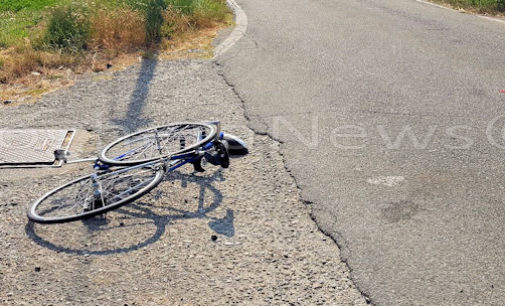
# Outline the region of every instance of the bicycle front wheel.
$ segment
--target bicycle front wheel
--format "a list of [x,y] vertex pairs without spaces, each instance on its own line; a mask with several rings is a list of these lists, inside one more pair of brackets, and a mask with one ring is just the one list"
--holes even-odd
[[108,145],[99,155],[99,160],[106,164],[124,166],[131,165],[135,165],[156,160],[165,157],[179,154],[193,150],[206,144],[216,137],[217,128],[213,125],[202,123],[179,123],[152,128],[131,134],[123,137]]
[[59,187],[49,192],[35,202],[28,212],[28,218],[33,221],[39,223],[63,223],[87,218],[98,215],[117,208],[131,202],[147,193],[159,184],[163,177],[164,173],[163,168],[147,167],[136,167],[125,168],[110,172],[92,174],[77,179]]

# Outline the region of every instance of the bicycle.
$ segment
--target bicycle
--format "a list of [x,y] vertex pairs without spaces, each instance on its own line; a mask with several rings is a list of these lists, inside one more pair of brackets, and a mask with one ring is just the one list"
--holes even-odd
[[[228,168],[230,163],[230,156],[242,156],[248,153],[247,147],[243,141],[237,137],[220,131],[219,121],[210,123],[178,123],[156,127],[133,133],[118,139],[105,147],[95,159],[86,159],[95,161],[94,166],[95,172],[67,183],[50,191],[36,201],[27,212],[28,219],[34,222],[48,224],[70,222],[103,214],[133,201],[148,193],[160,183],[165,175],[189,163],[193,165],[195,172],[203,172],[202,162],[203,158],[210,164]],[[57,159],[66,159],[60,152],[54,152]]]

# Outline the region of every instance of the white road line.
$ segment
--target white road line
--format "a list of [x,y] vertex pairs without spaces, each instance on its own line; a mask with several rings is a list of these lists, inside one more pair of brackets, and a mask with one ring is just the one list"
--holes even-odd
[[247,29],[247,23],[248,25],[247,16],[240,6],[233,0],[227,0],[227,4],[234,13],[236,26],[230,35],[221,43],[215,48],[214,53],[214,60],[226,52],[239,40],[243,37]]
[[426,4],[434,6],[445,9],[453,10],[453,9],[441,5],[426,1],[422,0],[414,0],[420,3]]
[[[420,0],[414,0],[417,2],[433,6],[444,9],[451,10],[457,12],[458,10],[448,7],[433,3],[428,1]],[[469,13],[469,15],[473,15],[478,17],[492,21],[498,22],[504,24],[505,24],[505,20],[497,18],[481,15],[477,14],[473,14]]]
[[505,20],[500,19],[487,16],[481,15],[477,15],[477,16],[485,19],[490,20],[501,23],[505,24]]

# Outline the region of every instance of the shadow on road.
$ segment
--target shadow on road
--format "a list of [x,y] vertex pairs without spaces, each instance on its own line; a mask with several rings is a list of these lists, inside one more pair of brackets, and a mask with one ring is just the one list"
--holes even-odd
[[120,119],[113,119],[113,122],[120,127],[127,133],[131,133],[135,131],[140,127],[148,126],[152,121],[148,118],[143,117],[142,113],[149,94],[149,85],[154,75],[154,72],[158,63],[158,59],[144,59],[142,62],[135,89],[132,94],[125,117]]
[[[150,119],[143,117],[142,112],[147,100],[149,93],[149,85],[153,78],[156,67],[158,63],[158,59],[156,57],[152,59],[143,59],[140,70],[135,89],[132,94],[125,117],[120,119],[115,119],[114,123],[122,128],[126,132],[130,133],[135,131],[140,127],[145,127],[151,123]],[[148,53],[157,54],[159,50],[159,45],[161,38],[161,29],[163,25],[163,11],[167,8],[166,3],[162,0],[151,0],[148,5],[144,7],[144,12],[146,20],[146,44],[148,47]]]
[[189,184],[194,190],[198,188],[200,194],[193,196],[197,201],[196,205],[188,205],[183,203],[187,200],[181,199],[182,203],[160,206],[155,204],[161,199],[166,197],[166,193],[155,189],[148,197],[149,199],[128,204],[106,215],[71,223],[51,225],[42,225],[29,222],[25,227],[25,232],[34,242],[43,247],[59,252],[82,255],[106,255],[131,252],[155,243],[166,231],[167,227],[174,221],[184,219],[209,219],[208,225],[215,233],[231,237],[235,235],[233,210],[227,209],[225,217],[219,218],[206,215],[222,204],[222,193],[212,185],[213,182],[225,180],[219,170],[209,176],[196,176],[191,174],[173,173],[161,184],[168,184],[168,187],[174,186],[174,194],[188,196],[186,191]]

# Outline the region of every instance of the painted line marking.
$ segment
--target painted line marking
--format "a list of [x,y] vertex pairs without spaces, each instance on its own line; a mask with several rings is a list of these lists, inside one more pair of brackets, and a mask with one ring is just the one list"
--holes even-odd
[[430,2],[422,0],[414,0],[420,3],[431,5],[436,7],[450,10],[455,10],[438,4],[437,4]]
[[505,20],[500,19],[492,17],[480,15],[477,15],[478,17],[489,20],[505,24]]
[[239,40],[243,37],[247,29],[248,20],[247,16],[240,6],[233,0],[227,0],[227,4],[234,13],[236,26],[230,35],[220,44],[215,48],[213,60],[224,54],[226,52]]

